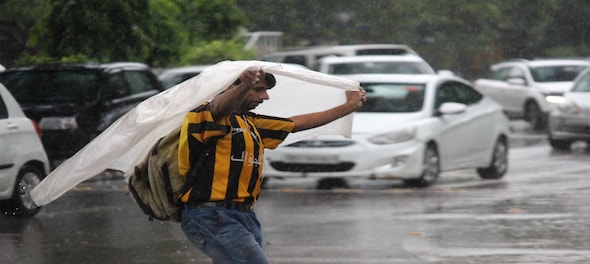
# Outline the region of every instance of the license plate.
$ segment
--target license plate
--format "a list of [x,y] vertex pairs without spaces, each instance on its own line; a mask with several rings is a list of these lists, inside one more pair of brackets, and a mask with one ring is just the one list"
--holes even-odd
[[286,155],[286,158],[288,162],[293,163],[302,163],[323,164],[333,164],[338,163],[338,157],[335,155]]

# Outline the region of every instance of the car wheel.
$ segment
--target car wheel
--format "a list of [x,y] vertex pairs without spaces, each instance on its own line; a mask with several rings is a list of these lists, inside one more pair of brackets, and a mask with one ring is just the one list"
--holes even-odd
[[570,140],[561,140],[551,139],[550,137],[549,142],[553,149],[558,150],[570,150],[570,147],[573,142]]
[[37,168],[26,164],[18,173],[12,199],[3,203],[2,208],[3,213],[5,214],[19,217],[32,216],[38,213],[40,209],[33,201],[30,195],[30,191],[37,185],[40,183],[43,178],[43,173]]
[[537,130],[543,130],[546,126],[547,121],[547,117],[545,113],[542,112],[539,106],[536,102],[531,102],[526,105],[525,113],[525,117],[526,119],[530,124],[532,129]]
[[425,151],[423,163],[423,171],[420,177],[417,179],[404,180],[404,185],[411,187],[427,187],[433,184],[437,180],[440,173],[440,161],[437,150],[434,144],[428,144],[428,145]]
[[508,147],[507,142],[505,138],[499,138],[496,143],[493,150],[492,156],[492,160],[490,166],[486,168],[478,168],[477,171],[479,175],[482,179],[497,179],[502,178],[507,171],[508,167]]
[[322,190],[328,190],[336,188],[345,188],[343,189],[349,188],[348,184],[345,179],[339,178],[323,178],[319,180],[317,185],[317,189]]

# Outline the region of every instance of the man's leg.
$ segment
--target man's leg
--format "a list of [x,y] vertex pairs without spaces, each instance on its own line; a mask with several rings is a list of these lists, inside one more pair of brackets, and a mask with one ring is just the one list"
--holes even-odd
[[184,211],[182,217],[182,228],[189,240],[198,248],[212,259],[214,263],[218,264],[227,263],[258,263],[263,264],[268,263],[264,250],[264,242],[261,229],[254,212],[241,212],[222,208],[213,207],[207,208],[188,209]]

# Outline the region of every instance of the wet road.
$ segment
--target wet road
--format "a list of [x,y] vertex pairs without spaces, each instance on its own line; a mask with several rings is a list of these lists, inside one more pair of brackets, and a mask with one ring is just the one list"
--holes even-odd
[[[395,181],[352,181],[350,189],[323,191],[314,190],[310,180],[270,181],[256,208],[267,239],[267,252],[272,263],[590,263],[590,206],[587,201],[590,194],[590,151],[580,148],[570,152],[554,152],[545,142],[531,146],[519,146],[511,149],[509,172],[504,179],[483,181],[471,170],[442,174],[439,182],[427,189],[409,189],[399,187]],[[132,202],[121,179],[109,181],[95,181],[83,183],[43,209],[39,215],[30,219],[17,219],[0,215],[0,263],[211,263],[187,241],[177,223],[150,222]]]

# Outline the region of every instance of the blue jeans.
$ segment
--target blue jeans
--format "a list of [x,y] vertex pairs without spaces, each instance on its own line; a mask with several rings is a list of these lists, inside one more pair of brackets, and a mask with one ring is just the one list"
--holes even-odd
[[193,244],[205,254],[211,258],[214,264],[235,264],[239,263],[256,264],[264,264],[269,263],[265,253],[265,243],[261,227],[255,215],[254,211],[245,212],[219,207],[202,207],[204,208],[185,209],[182,213],[182,228],[189,241]]

